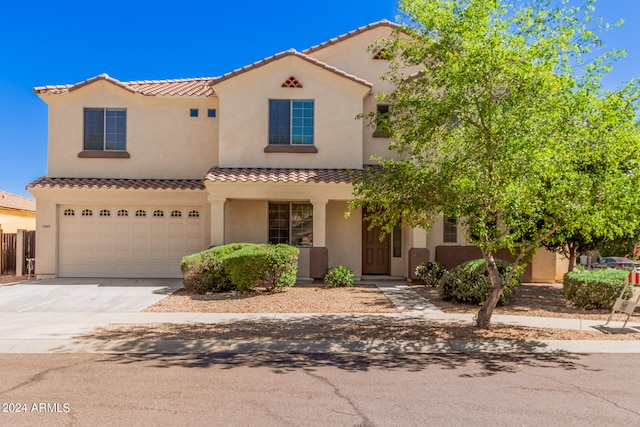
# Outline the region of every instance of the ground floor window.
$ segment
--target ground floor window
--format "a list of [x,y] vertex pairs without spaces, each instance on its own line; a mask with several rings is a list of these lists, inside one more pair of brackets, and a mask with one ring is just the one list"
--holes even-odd
[[397,258],[402,256],[402,226],[398,224],[393,227],[393,246],[392,244],[393,252],[393,258]]
[[457,243],[457,217],[443,217],[443,243]]
[[274,244],[283,243],[301,247],[311,247],[313,242],[313,206],[308,203],[279,203],[269,203],[269,243]]

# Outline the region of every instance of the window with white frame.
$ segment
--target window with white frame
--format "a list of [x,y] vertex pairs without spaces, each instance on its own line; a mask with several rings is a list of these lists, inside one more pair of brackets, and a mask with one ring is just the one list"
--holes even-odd
[[308,203],[269,203],[269,243],[276,244],[282,243],[300,247],[311,247],[313,242],[313,206]]
[[314,100],[288,100],[269,100],[269,145],[314,145]]
[[84,137],[83,146],[84,150],[95,151],[122,151],[126,150],[126,109],[118,108],[84,108]]

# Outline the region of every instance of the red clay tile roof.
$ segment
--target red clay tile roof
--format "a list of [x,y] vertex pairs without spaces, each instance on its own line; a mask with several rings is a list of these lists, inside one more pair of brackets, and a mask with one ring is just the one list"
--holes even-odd
[[363,79],[347,73],[332,66],[293,49],[290,49],[254,63],[233,71],[213,80],[212,87],[221,82],[259,67],[288,56],[295,56],[315,65],[323,68],[340,76],[351,80],[355,82],[369,87],[373,87],[373,84]]
[[0,207],[14,209],[18,210],[31,211],[35,212],[36,208],[36,203],[34,200],[21,196],[6,192],[0,190]]
[[387,26],[393,29],[400,28],[400,25],[391,22],[387,20],[382,20],[377,22],[366,25],[358,28],[345,34],[339,36],[305,50],[301,53],[308,55],[329,46],[345,40],[352,37],[364,32],[383,26]]
[[153,80],[122,82],[105,74],[96,76],[75,84],[55,85],[40,86],[33,89],[36,94],[61,94],[70,92],[99,80],[104,80],[131,92],[147,96],[195,96],[204,97],[215,96],[212,85],[286,56],[293,55],[361,84],[372,87],[371,83],[336,68],[307,55],[316,51],[364,32],[382,26],[387,26],[395,29],[401,26],[386,20],[382,20],[362,27],[305,50],[301,53],[292,49],[264,59],[216,78],[194,78],[167,80]]
[[147,190],[151,189],[158,190],[205,190],[202,180],[183,180],[177,179],[173,180],[167,179],[119,179],[97,178],[56,178],[42,177],[29,184],[28,188],[64,188],[87,189],[136,189]]
[[121,82],[105,74],[102,74],[75,84],[59,85],[50,85],[38,87],[33,89],[36,94],[58,94],[67,93],[76,90],[99,80],[104,80],[131,92],[147,96],[190,96],[207,97],[215,95],[210,85],[214,78],[198,78],[184,79],[162,80],[152,80],[125,82]]
[[294,183],[351,183],[353,178],[347,169],[299,169],[277,168],[231,168],[213,167],[206,176],[205,180],[216,182],[271,182]]

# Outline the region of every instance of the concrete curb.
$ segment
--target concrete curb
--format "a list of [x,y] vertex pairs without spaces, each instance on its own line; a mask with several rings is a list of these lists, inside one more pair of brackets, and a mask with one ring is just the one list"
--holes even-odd
[[640,341],[551,341],[517,341],[503,340],[481,341],[451,340],[397,341],[381,341],[377,340],[363,341],[269,340],[114,340],[110,341],[96,340],[65,340],[45,339],[43,340],[0,340],[0,353],[27,354],[37,353],[48,354],[82,353],[93,354],[211,354],[215,353],[236,354],[266,353],[323,354],[410,354],[487,353],[494,354],[527,353],[545,354],[554,353],[640,353]]

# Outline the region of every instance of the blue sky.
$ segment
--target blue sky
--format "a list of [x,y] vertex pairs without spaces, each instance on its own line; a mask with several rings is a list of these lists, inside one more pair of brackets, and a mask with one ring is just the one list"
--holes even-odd
[[[185,3],[141,0],[111,0],[107,2],[37,1],[6,2],[0,15],[0,190],[31,197],[25,187],[36,178],[47,174],[47,105],[32,92],[33,87],[51,84],[77,83],[104,72],[121,81],[217,76],[290,48],[302,50],[367,24],[383,19],[394,21],[397,14],[396,2],[392,0],[327,0],[316,2],[281,0],[233,2],[193,0]],[[610,23],[624,18],[625,24],[602,35],[608,49],[626,49],[628,54],[605,80],[607,87],[613,88],[621,82],[640,76],[640,0],[599,0],[596,13]]]

